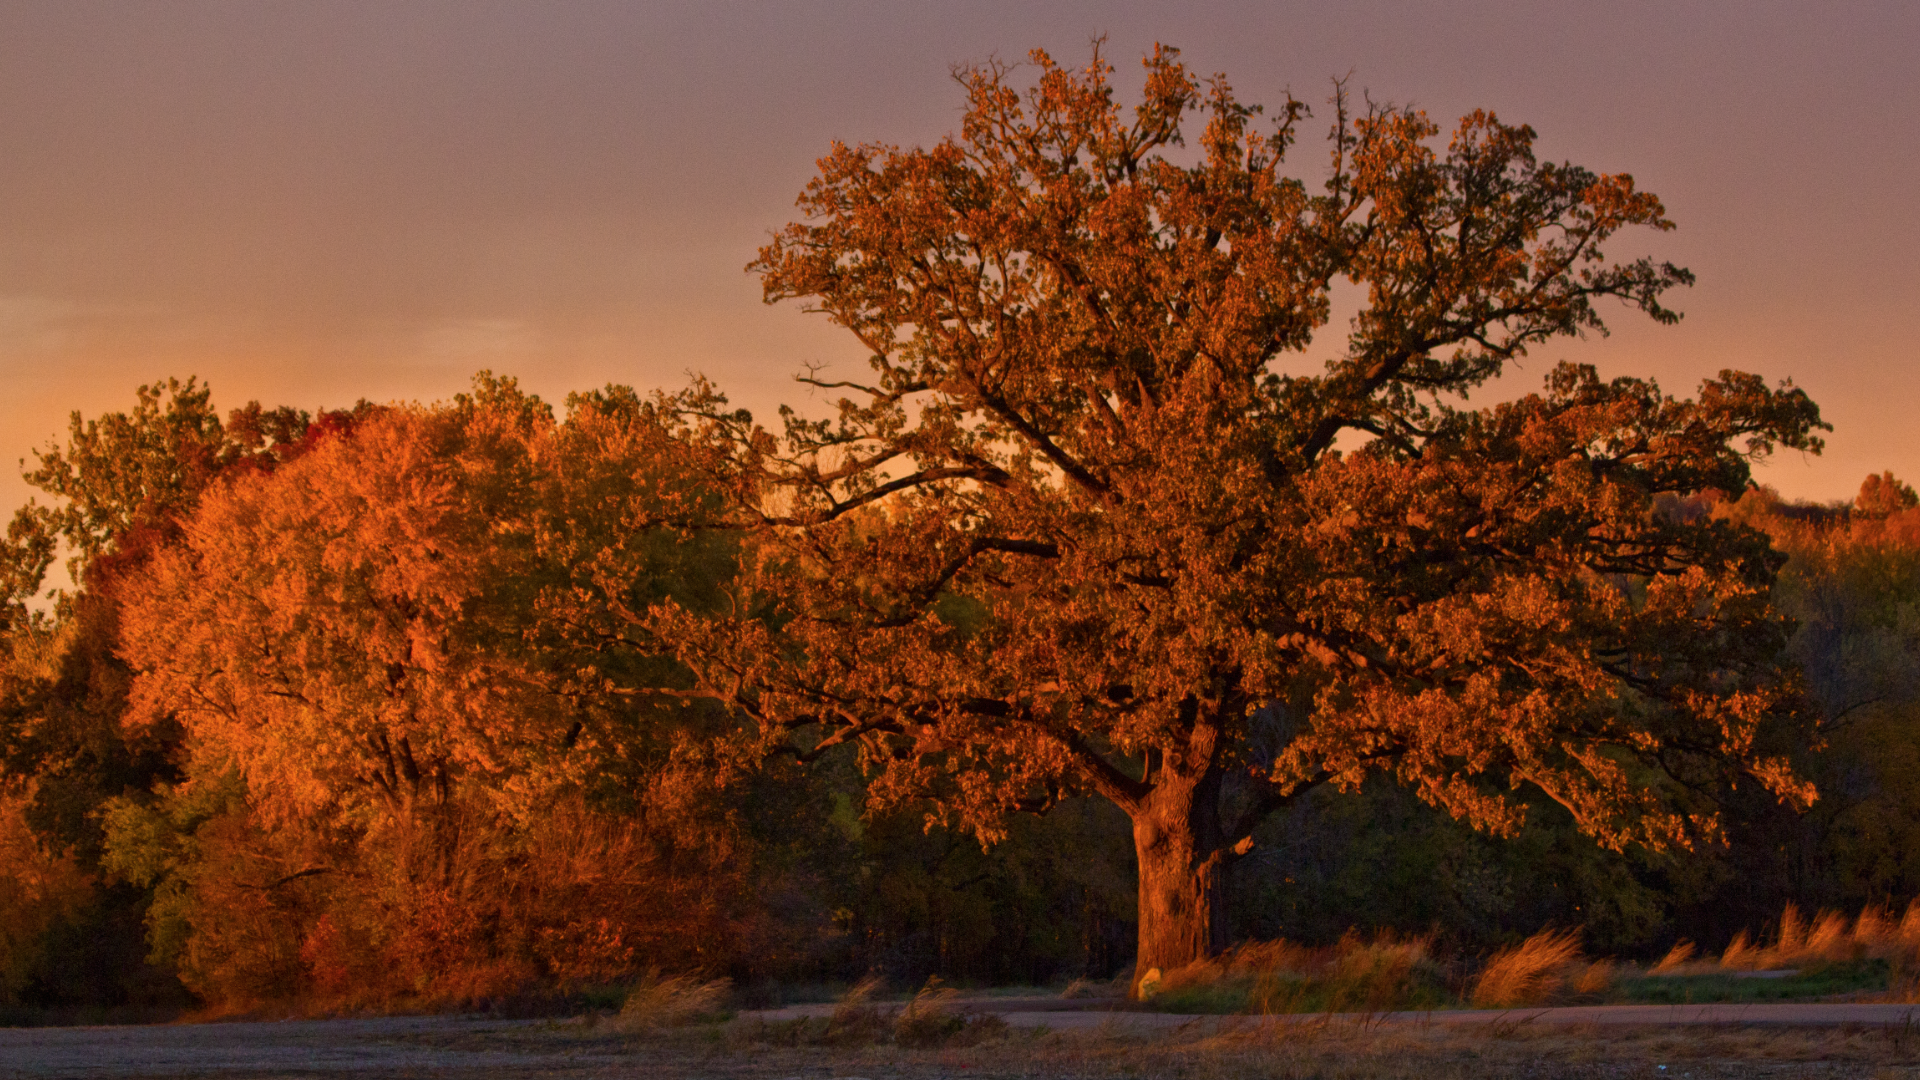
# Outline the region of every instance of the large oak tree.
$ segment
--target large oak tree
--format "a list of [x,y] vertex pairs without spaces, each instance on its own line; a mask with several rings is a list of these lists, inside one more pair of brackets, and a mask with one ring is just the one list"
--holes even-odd
[[[1251,824],[1312,786],[1386,773],[1434,804],[1497,832],[1517,828],[1529,800],[1552,798],[1603,843],[1688,844],[1715,831],[1714,784],[1746,780],[1797,804],[1814,796],[1767,740],[1800,699],[1777,660],[1787,629],[1766,600],[1777,564],[1763,537],[1722,522],[1686,523],[1655,511],[1656,494],[1745,488],[1751,462],[1779,446],[1818,451],[1819,412],[1801,391],[1726,371],[1690,400],[1568,364],[1549,370],[1543,392],[1473,408],[1467,396],[1552,339],[1601,331],[1605,300],[1671,323],[1665,295],[1692,277],[1669,263],[1609,260],[1602,248],[1623,228],[1671,229],[1660,202],[1625,176],[1536,160],[1533,131],[1475,111],[1444,142],[1423,112],[1334,99],[1324,176],[1313,186],[1290,175],[1286,155],[1309,111],[1293,100],[1270,119],[1160,49],[1147,59],[1140,104],[1123,111],[1099,55],[1077,72],[1036,51],[1028,90],[1000,63],[961,71],[967,106],[960,133],[928,148],[835,145],[799,200],[805,218],[779,232],[754,263],[770,302],[796,298],[850,331],[872,357],[870,378],[802,380],[838,397],[836,415],[816,421],[790,411],[776,437],[703,384],[675,402],[750,541],[736,609],[699,615],[662,604],[653,619],[710,693],[757,721],[764,750],[808,757],[857,741],[881,803],[927,798],[938,814],[991,838],[1004,815],[1091,791],[1131,816],[1140,869],[1139,973],[1174,968],[1225,947],[1222,875],[1249,846]],[[1323,366],[1309,362],[1338,296],[1360,307]],[[1205,121],[1194,146],[1182,140],[1192,114]]]

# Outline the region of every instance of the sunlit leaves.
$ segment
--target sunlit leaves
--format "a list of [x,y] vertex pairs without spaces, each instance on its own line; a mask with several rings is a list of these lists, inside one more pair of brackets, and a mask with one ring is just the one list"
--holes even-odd
[[[1780,446],[1818,451],[1819,413],[1801,391],[1728,371],[1687,401],[1640,379],[1601,380],[1588,368],[1551,369],[1543,391],[1491,409],[1470,408],[1467,396],[1543,341],[1603,329],[1603,301],[1672,322],[1664,297],[1692,275],[1651,259],[1610,260],[1605,250],[1623,229],[1670,230],[1662,203],[1627,177],[1537,159],[1534,132],[1477,110],[1447,138],[1423,112],[1369,103],[1358,115],[1337,86],[1329,126],[1330,170],[1314,184],[1286,169],[1306,108],[1292,99],[1270,119],[1160,49],[1147,58],[1141,104],[1125,109],[1101,55],[1074,71],[1036,51],[1025,91],[1005,64],[961,71],[968,107],[959,133],[928,149],[836,145],[798,202],[802,213],[754,261],[769,300],[797,299],[851,330],[871,354],[872,382],[808,379],[844,393],[830,423],[788,414],[782,442],[693,395],[681,405],[691,431],[724,432],[753,501],[734,504],[753,555],[741,587],[771,619],[655,614],[708,690],[758,719],[769,741],[862,741],[883,798],[924,794],[986,834],[998,813],[1091,786],[1140,816],[1230,768],[1287,792],[1384,770],[1450,811],[1503,831],[1542,793],[1608,843],[1680,844],[1712,832],[1712,808],[1696,794],[1741,773],[1795,803],[1811,797],[1754,734],[1799,717],[1795,682],[1778,664],[1787,629],[1766,598],[1778,562],[1760,536],[1726,523],[1683,523],[1655,511],[1656,495],[1744,488],[1751,461]],[[1319,374],[1305,374],[1286,354],[1312,351],[1338,282],[1363,285],[1368,300]],[[1283,705],[1297,721],[1285,749],[1257,748],[1251,717]],[[1198,117],[1205,131],[1184,149],[1182,125]]]
[[725,578],[724,548],[651,527],[650,519],[692,499],[659,453],[664,439],[629,391],[582,397],[564,424],[507,380],[481,378],[474,393],[440,408],[394,407],[271,472],[237,474],[206,495],[179,543],[157,556],[126,616],[126,655],[139,673],[132,703],[136,722],[179,716],[205,769],[236,764],[261,806],[283,817],[331,810],[407,814],[469,783],[517,813],[555,786],[584,785],[609,758],[668,743],[669,735],[636,726],[674,676],[655,644],[635,630],[650,603],[669,595],[695,608],[711,605]]
[[[305,413],[285,408],[264,412],[257,402],[234,412],[229,430],[211,406],[209,389],[191,378],[139,387],[134,411],[108,413],[91,421],[72,413],[68,442],[36,452],[37,464],[25,472],[25,480],[53,498],[52,506],[31,505],[17,516],[8,536],[12,559],[24,568],[32,564],[19,553],[51,554],[47,546],[57,540],[72,550],[70,567],[77,582],[81,570],[116,542],[139,528],[164,526],[191,509],[196,498],[218,473],[251,456],[285,450],[306,436],[310,420]],[[13,595],[29,595],[39,587],[38,575],[21,573]]]

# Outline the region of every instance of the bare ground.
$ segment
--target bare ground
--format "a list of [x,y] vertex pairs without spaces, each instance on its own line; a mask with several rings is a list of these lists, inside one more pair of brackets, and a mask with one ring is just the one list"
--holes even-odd
[[103,1078],[433,1077],[448,1080],[519,1080],[523,1078],[711,1078],[721,1080],[982,1078],[988,1080],[1057,1080],[1170,1077],[1182,1080],[1543,1078],[1912,1077],[1920,1080],[1920,1024],[1841,1020],[1821,1026],[1745,1021],[1672,1024],[1604,1023],[1515,1012],[1440,1024],[1420,1017],[1196,1018],[1146,1014],[1011,1012],[979,1042],[915,1049],[887,1043],[817,1045],[805,1020],[749,1015],[730,1022],[653,1032],[624,1030],[609,1020],[522,1021],[426,1017],[128,1027],[0,1029],[0,1077]]

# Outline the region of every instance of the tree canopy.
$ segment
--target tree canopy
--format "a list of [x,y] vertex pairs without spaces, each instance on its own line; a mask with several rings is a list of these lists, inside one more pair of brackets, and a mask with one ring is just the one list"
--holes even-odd
[[[928,148],[835,145],[799,199],[801,212],[753,261],[769,302],[796,299],[850,331],[870,355],[871,377],[802,379],[839,396],[834,416],[812,420],[788,409],[776,435],[703,384],[673,402],[747,545],[738,605],[704,613],[661,604],[651,624],[712,695],[758,721],[763,748],[806,757],[858,741],[879,803],[930,798],[939,815],[994,837],[1005,814],[1096,791],[1132,817],[1141,873],[1140,972],[1183,964],[1224,945],[1219,876],[1246,847],[1253,822],[1313,786],[1387,773],[1433,804],[1495,831],[1517,828],[1530,798],[1551,798],[1608,845],[1688,843],[1715,830],[1712,785],[1745,776],[1795,804],[1813,798],[1767,735],[1800,715],[1799,691],[1778,660],[1788,627],[1767,602],[1777,563],[1763,536],[1722,521],[1683,521],[1655,510],[1657,494],[1745,488],[1750,462],[1781,446],[1818,452],[1819,412],[1802,391],[1729,370],[1682,399],[1649,382],[1561,364],[1538,392],[1481,408],[1467,400],[1531,350],[1563,336],[1602,331],[1604,300],[1672,323],[1665,296],[1692,275],[1648,258],[1610,261],[1603,248],[1622,229],[1670,230],[1663,206],[1629,177],[1536,159],[1533,130],[1475,111],[1448,138],[1419,110],[1335,100],[1317,187],[1286,170],[1308,108],[1290,99],[1272,118],[1236,99],[1224,77],[1199,81],[1164,47],[1147,58],[1140,103],[1123,109],[1102,56],[1074,71],[1035,51],[1027,90],[998,62],[960,73],[968,104],[959,134]],[[1342,288],[1366,299],[1319,370],[1308,361]],[[1196,113],[1205,125],[1191,148],[1182,133]]]
[[692,729],[726,719],[672,694],[677,670],[628,631],[650,604],[666,597],[703,611],[729,574],[730,542],[642,526],[657,504],[692,505],[650,407],[624,388],[572,397],[564,422],[512,381],[481,373],[472,392],[442,406],[382,406],[274,469],[230,472],[211,485],[127,590],[120,650],[134,670],[125,724],[131,730],[176,724],[184,733],[180,781],[110,801],[104,808],[108,870],[156,892],[150,916],[156,948],[196,990],[219,1000],[269,1000],[299,992],[458,995],[522,983],[624,975],[648,956],[689,963],[731,932],[743,866],[730,865],[730,827],[684,760]]
[[136,725],[174,718],[186,726],[192,747],[217,759],[201,773],[237,766],[260,805],[285,818],[326,811],[375,817],[447,801],[451,788],[469,784],[523,813],[537,791],[586,784],[609,760],[659,738],[634,718],[678,699],[650,696],[672,673],[620,636],[632,610],[669,594],[698,609],[725,574],[724,540],[689,540],[629,527],[640,516],[634,505],[674,486],[647,408],[630,394],[581,396],[567,425],[556,425],[547,406],[506,380],[484,376],[450,408],[388,407],[276,471],[241,474],[216,487],[183,525],[182,541],[157,553],[126,613],[124,654],[136,670],[129,721]]

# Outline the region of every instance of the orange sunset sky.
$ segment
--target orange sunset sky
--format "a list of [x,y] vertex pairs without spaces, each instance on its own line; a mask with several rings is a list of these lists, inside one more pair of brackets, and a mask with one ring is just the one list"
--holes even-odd
[[[549,399],[606,382],[675,387],[702,370],[757,412],[806,398],[787,379],[809,361],[858,369],[850,338],[792,305],[766,308],[744,266],[791,205],[831,140],[931,143],[956,126],[962,101],[949,66],[1043,47],[1076,63],[1103,32],[1126,94],[1155,40],[1177,45],[1199,73],[1225,72],[1245,100],[1278,104],[1288,89],[1317,106],[1338,74],[1378,99],[1419,104],[1445,126],[1475,106],[1536,127],[1542,156],[1632,175],[1664,199],[1678,232],[1619,236],[1612,254],[1672,259],[1700,275],[1675,301],[1687,318],[1668,329],[1618,311],[1613,338],[1543,348],[1495,392],[1524,393],[1563,356],[1690,393],[1701,377],[1734,366],[1806,386],[1835,426],[1825,457],[1782,456],[1760,474],[1789,497],[1849,498],[1866,472],[1887,469],[1920,483],[1914,395],[1920,328],[1920,6],[1909,3],[1352,3],[596,2],[275,1],[0,2],[0,446],[8,465],[63,430],[68,412],[125,408],[137,383],[191,373],[210,381],[223,409],[252,399],[306,408],[451,396],[481,367],[512,374]],[[1311,137],[1294,154],[1299,173],[1316,176],[1324,153]],[[17,506],[29,493],[10,466],[0,477],[0,501]],[[1338,326],[1316,342],[1316,360],[1340,347]]]

